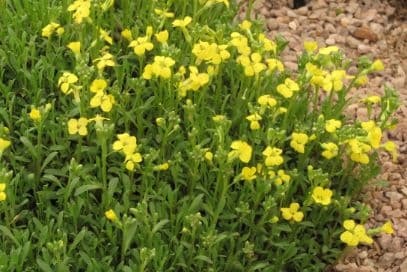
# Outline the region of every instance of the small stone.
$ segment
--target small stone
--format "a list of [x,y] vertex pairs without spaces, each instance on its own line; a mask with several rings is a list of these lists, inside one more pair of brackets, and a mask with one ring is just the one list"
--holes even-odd
[[336,43],[335,39],[331,38],[329,38],[324,42],[328,45],[334,45]]
[[356,39],[351,36],[347,36],[349,37],[346,37],[346,42],[348,45],[350,47],[355,49],[358,48],[358,47],[360,43],[360,41]]
[[380,213],[385,215],[386,216],[390,216],[392,212],[392,207],[390,206],[385,205],[387,206],[383,206],[381,209]]
[[397,202],[401,200],[403,197],[403,195],[397,192],[387,192],[386,191],[385,196],[388,198],[393,202]]
[[346,27],[350,25],[351,25],[352,21],[350,18],[345,17],[340,20],[340,24],[344,27]]
[[270,10],[268,8],[264,7],[262,9],[261,7],[260,13],[262,14],[266,17],[268,17],[270,14]]
[[358,254],[359,258],[364,259],[366,259],[368,255],[367,251],[362,251]]
[[304,6],[304,7],[299,8],[296,10],[297,14],[304,16],[306,16],[308,13],[308,6]]
[[358,47],[358,52],[361,54],[366,54],[372,51],[372,49],[368,46],[364,44],[359,44]]
[[292,30],[296,30],[297,28],[298,27],[296,22],[294,21],[290,22],[288,25]]
[[297,63],[293,62],[286,62],[285,61],[284,66],[290,70],[296,71],[298,68]]
[[382,267],[383,266],[388,267],[392,264],[395,259],[394,253],[386,252],[388,253],[382,254],[384,255],[380,257],[379,261]]
[[381,248],[382,249],[386,249],[390,248],[392,241],[392,236],[388,234],[384,234],[382,235],[378,238],[378,242]]
[[332,24],[328,23],[325,25],[325,29],[329,32],[332,33],[336,33],[337,31],[337,30]]
[[272,18],[270,19],[268,19],[267,24],[268,29],[271,30],[277,30],[278,28],[278,21],[276,19]]
[[405,87],[406,81],[405,77],[399,77],[397,78],[396,78],[392,80],[392,85],[393,83],[394,88],[399,89],[401,89]]
[[363,15],[363,20],[368,22],[374,20],[377,15],[377,10],[375,9],[370,9],[362,13]]
[[359,4],[354,2],[352,2],[348,4],[345,9],[348,13],[352,14],[356,12],[359,7]]
[[378,39],[378,37],[370,28],[366,27],[360,27],[358,28],[351,34],[355,37],[362,40],[368,40],[372,42],[376,42]]
[[394,15],[396,9],[393,7],[389,5],[386,5],[385,12],[387,16],[391,16]]
[[396,252],[395,254],[395,258],[398,259],[404,259],[405,255],[405,253],[403,252]]
[[293,18],[299,17],[298,16],[295,12],[290,9],[288,10],[287,11],[287,16]]

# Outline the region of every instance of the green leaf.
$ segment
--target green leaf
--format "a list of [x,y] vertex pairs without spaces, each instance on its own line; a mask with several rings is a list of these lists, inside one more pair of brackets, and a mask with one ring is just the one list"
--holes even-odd
[[16,245],[20,246],[20,244],[16,238],[14,236],[10,230],[6,227],[2,225],[0,225],[0,231],[4,233],[3,234],[12,240]]
[[56,156],[58,155],[58,152],[51,152],[46,158],[43,163],[41,167],[41,173],[45,168],[55,157]]
[[163,226],[170,222],[168,219],[163,219],[154,226],[152,232],[153,234],[160,230]]
[[52,268],[46,263],[41,259],[39,259],[38,257],[36,261],[40,269],[45,272],[54,272]]
[[21,135],[20,140],[23,144],[28,150],[29,152],[33,157],[33,158],[37,159],[38,158],[38,154],[35,148],[31,142],[27,137],[23,136],[22,137]]
[[92,190],[102,189],[104,187],[100,184],[87,184],[89,185],[84,185],[76,189],[74,195],[77,196],[78,196],[85,192]]
[[68,252],[70,252],[76,248],[76,247],[81,241],[84,237],[87,231],[87,229],[86,228],[82,228],[82,229],[75,238],[71,245],[70,244]]

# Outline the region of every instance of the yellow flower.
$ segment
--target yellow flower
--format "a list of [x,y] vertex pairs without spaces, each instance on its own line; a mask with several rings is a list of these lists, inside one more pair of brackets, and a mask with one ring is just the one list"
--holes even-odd
[[161,164],[154,167],[154,170],[157,171],[165,171],[169,169],[169,163],[167,162],[162,164]]
[[209,6],[215,3],[221,3],[225,4],[226,7],[229,8],[229,0],[208,0],[205,4],[205,6]]
[[250,30],[250,29],[252,25],[252,23],[250,21],[246,20],[244,20],[240,25],[239,23],[239,27],[243,30]]
[[142,155],[139,153],[135,153],[131,154],[126,154],[125,162],[125,166],[127,170],[132,171],[134,171],[135,166],[139,163],[142,162]]
[[390,152],[393,158],[393,161],[397,161],[398,153],[397,149],[397,145],[393,142],[391,141],[387,141],[383,146],[386,151]]
[[325,75],[327,76],[323,79],[322,86],[323,90],[329,92],[333,90],[335,91],[339,91],[342,90],[343,86],[343,80],[346,76],[346,71],[344,70],[334,70],[336,71],[332,71],[332,73]]
[[173,27],[177,27],[184,28],[192,22],[192,18],[189,16],[187,16],[183,19],[177,19],[172,22]]
[[282,216],[285,220],[292,221],[300,222],[303,220],[304,216],[303,212],[299,211],[300,206],[299,204],[294,202],[290,204],[289,208],[281,208]]
[[234,141],[232,142],[231,147],[233,150],[234,151],[229,152],[228,157],[230,158],[239,157],[239,158],[242,162],[247,163],[250,161],[252,154],[252,148],[247,142],[238,140],[239,141]]
[[[258,37],[258,39],[263,45],[264,50],[268,52],[272,51],[275,55],[276,53],[277,47],[276,43],[267,38],[264,33],[260,33]],[[281,61],[280,63],[282,64]]]
[[143,37],[140,37],[135,40],[131,41],[131,42],[128,47],[132,47],[134,52],[137,56],[142,56],[144,55],[146,51],[151,51],[154,47],[153,43],[151,43],[149,37],[147,36]]
[[258,113],[253,113],[255,114],[250,115],[245,118],[249,121],[250,121],[250,129],[252,130],[256,130],[260,128],[260,124],[259,121],[263,119],[262,118]]
[[361,75],[357,77],[355,81],[356,88],[357,87],[365,85],[368,81],[368,77],[365,75]]
[[165,79],[167,79],[171,77],[172,71],[171,73],[171,68],[175,63],[175,62],[172,58],[168,57],[160,56],[155,56],[154,61],[152,64],[146,65],[145,70],[144,68],[143,78],[146,79],[151,79],[153,75],[154,76],[161,77]]
[[247,37],[246,37],[241,34],[237,32],[232,32],[231,35],[232,40],[229,42],[235,47],[236,47],[240,55],[249,56],[251,52],[251,48],[248,45],[248,41]]
[[185,97],[186,96],[186,92],[192,90],[192,91],[196,91],[207,84],[209,81],[209,75],[206,73],[199,73],[198,69],[194,66],[189,66],[189,72],[190,70],[189,78],[179,83],[179,92],[181,97]]
[[376,95],[374,95],[372,96],[367,97],[361,101],[365,102],[363,103],[372,104],[376,104],[380,102],[381,101],[381,97]]
[[273,224],[277,223],[279,220],[280,219],[276,216],[273,216],[270,220],[269,222]]
[[98,70],[103,71],[105,67],[113,67],[116,65],[114,59],[113,55],[109,53],[105,52],[102,56],[102,57],[95,59],[95,63],[97,63],[97,66]]
[[99,29],[100,38],[104,40],[111,45],[113,44],[113,40],[105,30],[101,29]]
[[376,60],[376,62],[375,60],[371,66],[371,69],[374,71],[380,71],[384,70],[384,66],[381,60]]
[[282,152],[282,150],[278,148],[267,146],[265,150],[261,153],[266,157],[265,161],[265,165],[268,167],[281,165],[284,161],[283,157],[281,156]]
[[304,47],[308,54],[310,54],[314,52],[318,47],[318,46],[317,42],[313,41],[305,41],[304,43]]
[[5,183],[0,183],[0,202],[3,201],[5,201],[7,197],[7,194],[5,193],[6,185]]
[[277,171],[277,175],[275,175],[274,171],[271,171],[269,172],[270,178],[275,178],[275,184],[278,186],[282,185],[284,183],[289,183],[291,179],[291,177],[287,174],[286,174],[284,170],[281,169]]
[[92,97],[90,101],[90,105],[92,108],[99,107],[101,108],[103,112],[110,112],[112,108],[115,103],[115,99],[113,95],[107,94],[102,91],[97,93]]
[[78,41],[74,42],[70,42],[67,46],[68,48],[72,50],[72,52],[76,54],[80,54],[81,43]]
[[78,119],[70,119],[68,122],[68,131],[70,135],[78,134],[82,136],[86,136],[88,134],[87,125],[89,121],[87,118],[82,117]]
[[341,241],[345,243],[349,246],[356,246],[360,243],[363,243],[372,244],[373,242],[372,238],[367,235],[364,226],[359,224],[356,224],[354,220],[346,220],[342,223],[346,231],[341,234],[340,237]]
[[268,65],[268,69],[270,72],[274,72],[276,69],[280,72],[284,71],[284,67],[283,63],[279,60],[278,59],[270,58],[271,59],[267,59],[266,61]]
[[0,137],[0,153],[3,153],[5,149],[7,149],[11,144],[12,143],[8,140],[6,140]]
[[105,212],[105,217],[109,220],[113,222],[117,220],[117,216],[115,212],[111,209]]
[[257,101],[261,106],[265,106],[274,107],[277,103],[276,99],[275,99],[269,95],[263,95],[259,97]]
[[118,140],[114,142],[112,147],[114,151],[121,151],[126,155],[132,156],[135,151],[136,151],[137,145],[137,139],[135,136],[131,136],[127,133],[122,133],[124,134],[118,134],[117,136]]
[[389,221],[386,222],[386,223],[381,226],[381,231],[387,234],[393,234],[394,232],[393,226],[391,222]]
[[213,153],[209,151],[207,151],[206,153],[205,151],[204,157],[207,161],[211,162],[213,159]]
[[64,72],[58,81],[58,85],[63,93],[66,94],[68,94],[74,91],[74,88],[72,88],[72,84],[76,83],[78,81],[78,77],[75,75],[69,72]]
[[34,121],[39,121],[41,118],[41,113],[39,109],[37,108],[32,108],[29,114],[29,117]]
[[165,10],[157,9],[158,8],[154,9],[154,11],[156,14],[161,16],[165,18],[172,18],[174,17],[174,13],[170,12],[169,12]]
[[90,87],[90,91],[94,93],[100,93],[104,91],[107,87],[107,81],[103,79],[97,79],[93,80]]
[[330,119],[326,121],[325,126],[325,130],[330,133],[333,133],[342,126],[342,122],[338,120],[334,119]]
[[329,160],[333,158],[338,155],[339,148],[338,147],[335,143],[329,142],[327,143],[322,143],[321,146],[324,150],[322,153],[322,156]]
[[203,60],[216,65],[220,64],[221,62],[230,58],[230,53],[225,49],[229,46],[225,45],[219,45],[215,43],[211,43],[200,41],[200,42],[194,45],[193,48],[192,52],[197,58],[197,63],[199,63]]
[[375,122],[371,120],[370,121],[364,122],[361,123],[362,128],[368,133],[367,138],[370,144],[373,148],[379,148],[382,136],[382,131],[380,127],[376,126]]
[[293,132],[291,136],[292,138],[290,144],[290,145],[293,149],[299,153],[304,153],[305,148],[305,144],[307,144],[309,140],[309,138],[306,134],[302,133],[297,133]]
[[257,75],[261,72],[266,69],[266,65],[260,61],[262,61],[262,58],[259,53],[253,53],[249,56],[251,57],[245,55],[241,55],[237,58],[237,62],[243,66],[244,68],[244,74],[249,77],[251,77],[255,75]]
[[212,120],[215,122],[220,122],[226,120],[226,116],[224,115],[216,115],[212,117]]
[[339,50],[340,49],[336,46],[327,46],[329,47],[321,48],[320,47],[319,54],[322,55],[329,55],[334,52],[338,52]]
[[353,161],[365,164],[369,163],[369,156],[365,153],[370,152],[371,148],[368,144],[363,143],[356,139],[350,139],[352,140],[348,140],[349,148],[350,146],[351,160]]
[[156,34],[155,35],[155,36],[158,42],[162,43],[163,44],[167,43],[168,37],[169,39],[169,34],[167,30],[165,30],[160,32]]
[[83,19],[89,17],[90,13],[90,8],[91,4],[90,1],[86,0],[76,0],[74,3],[68,6],[68,11],[74,11],[73,15],[74,21],[75,23],[79,24],[83,22]]
[[299,91],[299,87],[297,83],[289,78],[286,78],[284,84],[279,84],[277,87],[277,92],[279,93],[286,98],[288,98],[292,97],[293,93]]
[[256,171],[256,167],[243,167],[241,174],[243,180],[247,181],[251,181],[255,179],[256,179],[257,176],[255,174],[257,170]]
[[312,195],[312,197],[315,202],[325,206],[330,204],[331,203],[331,199],[333,192],[329,189],[325,189],[322,187],[318,186],[314,188]]
[[42,29],[42,33],[41,34],[43,37],[50,38],[55,31],[59,36],[63,34],[64,32],[64,28],[60,26],[60,24],[53,22],[51,22]]
[[125,28],[127,29],[125,29],[121,32],[121,36],[126,39],[126,40],[131,41],[133,40],[132,33],[129,29]]

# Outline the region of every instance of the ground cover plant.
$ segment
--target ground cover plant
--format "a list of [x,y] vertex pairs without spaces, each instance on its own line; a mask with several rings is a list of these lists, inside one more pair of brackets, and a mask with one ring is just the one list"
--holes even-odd
[[[369,215],[369,209],[357,200],[363,186],[379,173],[378,153],[382,150],[398,156],[394,143],[382,141],[382,133],[397,124],[392,115],[399,105],[395,91],[387,87],[384,97],[370,96],[359,102],[368,109],[370,121],[350,120],[343,114],[353,97],[346,96],[350,90],[366,83],[369,74],[384,69],[381,60],[348,60],[336,46],[321,48],[313,41],[304,41],[304,53],[298,58],[298,74],[287,70],[277,57],[287,44],[282,37],[266,37],[261,22],[255,20],[235,21],[238,7],[233,1],[222,0],[192,1],[88,1],[14,0],[1,2],[0,57],[1,92],[0,109],[0,205],[1,224],[0,271],[321,271],[340,256],[345,248],[373,242],[374,235],[393,232],[390,222],[367,230],[363,225]],[[347,68],[356,62],[357,74],[347,74]]]

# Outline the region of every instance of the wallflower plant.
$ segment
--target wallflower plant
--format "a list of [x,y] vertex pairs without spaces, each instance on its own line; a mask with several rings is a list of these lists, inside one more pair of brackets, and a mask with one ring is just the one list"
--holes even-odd
[[[383,70],[383,62],[362,57],[355,61],[347,58],[338,46],[320,47],[313,41],[304,41],[304,51],[298,57],[298,71],[290,71],[278,58],[287,43],[282,37],[268,37],[264,31],[262,23],[247,16],[243,23],[235,20],[239,6],[235,1],[219,0],[140,1],[84,0],[40,1],[6,0],[1,3],[2,13],[0,20],[7,28],[0,28],[1,83],[0,116],[0,212],[1,220],[0,271],[322,271],[339,258],[347,246],[370,245],[376,236],[395,232],[390,222],[367,229],[368,208],[360,202],[360,192],[379,172],[378,153],[387,151],[397,162],[397,146],[392,142],[383,140],[383,135],[398,122],[392,117],[399,105],[396,91],[387,85],[383,96],[355,97],[349,91],[366,83],[370,74]],[[353,120],[344,113],[351,102],[367,108],[369,120]]]

